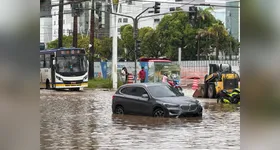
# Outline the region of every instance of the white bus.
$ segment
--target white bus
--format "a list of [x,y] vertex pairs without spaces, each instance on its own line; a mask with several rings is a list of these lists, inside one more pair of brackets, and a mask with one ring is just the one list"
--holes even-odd
[[80,48],[59,48],[61,49],[41,50],[40,53],[40,88],[53,89],[66,89],[73,90],[77,91],[84,87],[88,87],[88,75],[89,63],[86,56],[85,50]]

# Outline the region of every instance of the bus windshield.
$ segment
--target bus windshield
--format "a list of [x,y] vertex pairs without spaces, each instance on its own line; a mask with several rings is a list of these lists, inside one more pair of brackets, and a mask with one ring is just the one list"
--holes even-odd
[[82,73],[87,71],[87,60],[85,55],[70,55],[66,56],[58,56],[57,59],[57,65],[56,69],[58,73],[66,74],[71,73]]

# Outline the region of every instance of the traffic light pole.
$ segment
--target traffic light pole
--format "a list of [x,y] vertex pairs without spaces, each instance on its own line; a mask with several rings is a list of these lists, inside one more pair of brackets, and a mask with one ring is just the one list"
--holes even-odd
[[141,15],[149,9],[153,7],[149,7],[147,8],[139,14],[134,18],[133,17],[134,29],[134,40],[135,44],[134,49],[134,56],[135,62],[134,60],[135,65],[134,63],[135,67],[135,71],[134,69],[135,72],[134,75],[135,73],[134,81],[136,84],[137,80],[137,49],[138,43],[137,45],[138,31],[138,22],[140,18],[138,17]]
[[[134,32],[134,38],[135,42],[134,53],[135,62],[134,66],[135,64],[135,69],[134,71],[135,75],[134,80],[135,78],[135,84],[137,81],[137,46],[138,30],[138,24],[140,19],[149,17],[158,16],[162,15],[175,13],[182,12],[191,12],[189,11],[177,11],[165,13],[158,14],[146,16],[140,16],[144,13],[149,9],[155,7],[149,7],[147,8],[136,16],[134,19],[134,17],[122,14],[110,12],[100,10],[100,12],[103,12],[113,14],[120,16],[131,18],[133,20]],[[82,9],[85,10],[97,10],[92,8],[93,9]]]

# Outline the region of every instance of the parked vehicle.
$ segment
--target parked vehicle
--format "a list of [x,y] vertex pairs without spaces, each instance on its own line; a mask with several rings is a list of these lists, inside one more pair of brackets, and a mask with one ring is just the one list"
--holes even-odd
[[226,90],[222,90],[219,94],[219,98],[217,99],[217,103],[227,103],[236,104],[240,104],[240,89],[237,88],[235,89],[231,92],[229,92]]
[[174,117],[189,116],[202,116],[203,109],[199,101],[191,97],[184,96],[173,87],[165,83],[138,83],[134,84],[127,84],[120,87],[112,97],[112,110],[114,114],[130,114],[151,116],[158,117],[169,117],[176,116]]
[[168,80],[169,85],[170,85],[176,89],[182,94],[184,95],[182,87],[179,85],[179,80],[174,79],[169,81]]

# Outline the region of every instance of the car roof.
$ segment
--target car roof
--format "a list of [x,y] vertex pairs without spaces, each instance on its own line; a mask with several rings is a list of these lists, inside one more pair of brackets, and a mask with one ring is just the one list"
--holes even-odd
[[120,88],[129,87],[145,87],[158,86],[162,86],[167,84],[165,83],[135,83],[131,84],[126,84],[121,86]]

